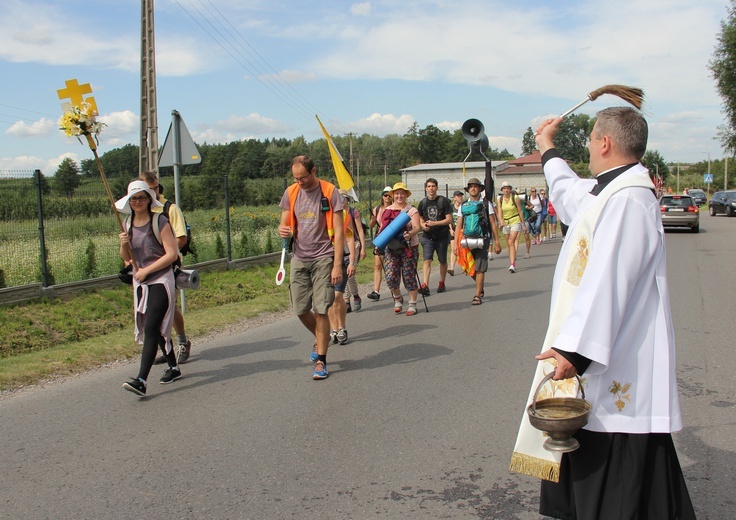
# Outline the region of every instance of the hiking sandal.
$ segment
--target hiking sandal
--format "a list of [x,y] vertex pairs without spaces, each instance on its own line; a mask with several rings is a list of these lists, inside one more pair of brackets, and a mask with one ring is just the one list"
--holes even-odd
[[410,300],[408,307],[408,309],[406,313],[406,316],[412,316],[418,313],[417,309],[416,302],[411,302]]
[[403,305],[404,301],[403,296],[399,296],[399,297],[394,296],[394,311],[397,315],[401,313],[403,309]]
[[478,296],[474,296],[472,301],[472,305],[480,305],[483,303],[482,298],[483,297]]

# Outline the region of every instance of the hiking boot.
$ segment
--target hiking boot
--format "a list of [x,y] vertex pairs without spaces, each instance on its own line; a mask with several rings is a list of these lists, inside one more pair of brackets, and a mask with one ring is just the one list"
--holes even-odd
[[354,299],[354,309],[355,311],[359,311],[362,307],[362,300],[359,296],[355,296]]
[[409,302],[408,308],[406,314],[406,316],[413,316],[418,313],[417,309],[416,302]]
[[178,367],[169,367],[164,373],[164,374],[158,383],[162,384],[167,384],[172,382],[182,377],[181,371]]
[[177,355],[177,360],[179,364],[186,363],[189,358],[191,350],[191,341],[187,339],[187,342],[183,344],[178,344]]
[[367,295],[367,298],[374,301],[379,301],[380,299],[380,294],[376,291],[375,290],[373,291]]
[[437,289],[437,293],[442,293],[446,291],[446,287],[444,282],[439,282],[438,288]]
[[313,373],[313,380],[322,380],[327,378],[329,374],[328,373],[326,363],[322,361],[317,361]]
[[330,333],[330,340],[329,342],[333,344],[337,344],[338,342],[337,335],[337,331],[333,330]]
[[140,396],[145,397],[146,393],[146,387],[145,383],[138,378],[131,378],[131,381],[123,383],[123,388]]
[[340,328],[337,333],[336,336],[337,342],[341,345],[345,345],[348,341],[348,333],[346,329],[344,328]]
[[153,364],[156,365],[160,365],[166,363],[166,359],[164,355],[158,355],[160,356],[156,357]]
[[427,285],[428,284],[422,284],[420,288],[419,289],[419,293],[425,296],[429,296],[430,295],[430,291]]
[[352,312],[352,308],[350,303],[348,300],[346,303],[345,301],[346,309],[346,313],[350,313]]
[[402,312],[403,308],[403,302],[404,304],[403,296],[399,296],[401,297],[394,297],[394,311],[396,314],[400,314]]
[[313,361],[313,363],[318,361],[317,344],[316,341],[313,346],[313,349],[311,353],[309,358],[312,363]]

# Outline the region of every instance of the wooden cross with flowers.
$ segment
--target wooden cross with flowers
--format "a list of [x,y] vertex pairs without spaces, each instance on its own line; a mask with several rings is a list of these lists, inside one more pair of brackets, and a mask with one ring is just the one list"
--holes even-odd
[[[105,124],[96,120],[99,114],[96,102],[93,96],[83,97],[87,94],[92,94],[92,87],[87,83],[80,85],[77,79],[70,79],[65,82],[66,87],[56,91],[60,100],[70,99],[62,104],[64,113],[59,121],[59,127],[68,137],[76,137],[81,142],[80,136],[84,136],[93,154],[114,213],[117,219],[120,229],[125,232],[125,228],[115,205],[115,200],[112,194],[97,152],[97,147],[99,143],[99,135]],[[137,268],[134,259],[132,264]],[[133,257],[131,249],[131,259]]]

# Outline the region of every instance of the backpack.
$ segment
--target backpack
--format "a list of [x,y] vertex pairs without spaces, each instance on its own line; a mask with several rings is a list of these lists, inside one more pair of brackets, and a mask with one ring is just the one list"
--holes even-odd
[[487,228],[487,219],[485,214],[483,201],[474,201],[470,200],[463,203],[461,207],[463,220],[463,235],[470,238],[480,238],[485,236]]
[[[154,217],[151,222],[152,229],[153,233],[159,244],[163,247],[163,243],[161,238],[160,229],[159,214],[154,213]],[[125,229],[129,236],[131,235],[132,231],[132,216],[130,215],[125,218],[124,225]],[[177,267],[181,267],[182,264],[180,255],[178,256],[176,261],[171,266]]]
[[[192,238],[191,232],[191,228],[187,221],[186,217],[184,217],[184,222],[186,230],[186,238],[187,240],[185,244],[179,251],[182,255],[186,255],[190,252],[193,252],[190,246]],[[169,220],[169,210],[172,203],[167,200],[164,205],[163,213]]]

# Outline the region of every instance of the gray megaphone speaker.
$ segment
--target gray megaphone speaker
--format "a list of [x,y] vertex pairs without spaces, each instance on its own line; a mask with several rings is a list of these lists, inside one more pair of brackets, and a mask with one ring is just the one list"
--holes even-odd
[[462,126],[461,129],[462,134],[468,143],[469,153],[468,157],[473,153],[479,153],[485,157],[484,152],[489,148],[489,141],[487,136],[485,135],[483,123],[477,119],[472,118],[465,121]]

